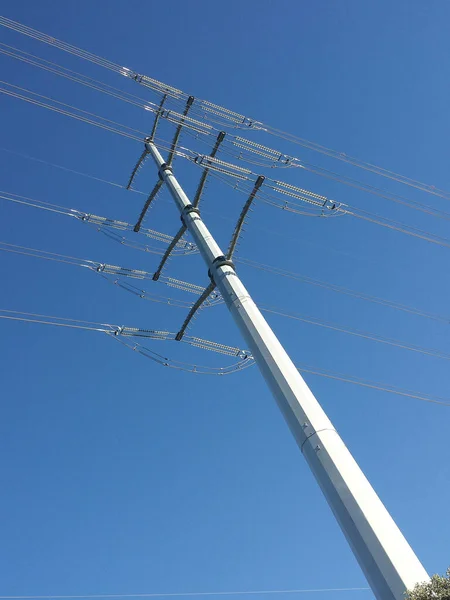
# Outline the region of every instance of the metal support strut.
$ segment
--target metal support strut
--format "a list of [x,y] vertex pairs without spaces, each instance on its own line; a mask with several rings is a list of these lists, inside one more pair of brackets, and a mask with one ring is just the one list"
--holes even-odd
[[[130,176],[126,189],[129,190],[139,170],[143,164],[148,155],[148,151],[146,147],[144,147],[144,150],[138,160]],[[164,95],[161,101],[153,123],[152,131],[148,139],[153,142],[154,137],[161,114],[162,108],[168,95]]]
[[[172,163],[181,132],[184,123],[183,119],[182,119],[176,130],[174,137],[172,141],[171,148],[166,162],[169,167]],[[195,98],[193,96],[189,96],[188,100],[187,100],[185,108],[183,112],[183,117],[186,117],[193,103]]]
[[[147,156],[148,155],[148,151],[146,143],[153,141],[156,130],[161,113],[161,109],[168,95],[164,95],[154,120],[153,128],[150,136],[145,139],[145,148],[130,178],[127,188],[128,190],[134,178],[141,165]],[[144,219],[152,203],[155,199],[163,183],[163,179],[160,174],[160,178],[149,195],[134,228],[134,232],[139,232]],[[178,126],[171,144],[171,148],[165,167],[169,168],[172,163],[176,149],[183,125],[183,120]],[[186,117],[195,98],[190,96],[187,101],[183,114]]]
[[[157,281],[158,280],[167,261],[176,245],[185,233],[187,229],[183,221],[182,220],[183,225],[177,233],[163,256],[159,265],[153,276],[153,280]],[[198,208],[206,183],[209,170],[206,168],[202,173],[194,198],[192,205],[193,207]],[[217,154],[219,148],[225,137],[225,132],[219,132],[214,146],[210,156],[213,157]],[[147,145],[145,150],[148,152]]]
[[233,234],[230,242],[227,254],[228,259],[231,259],[233,255],[240,235],[247,215],[255,198],[257,192],[265,180],[265,176],[259,176],[256,181],[253,189],[243,208],[239,217]]
[[139,232],[146,214],[152,202],[156,197],[163,184],[163,180],[159,179],[150,193],[143,207],[137,222],[134,227],[134,232]]
[[[234,264],[231,260],[244,224],[246,217],[255,198],[257,192],[261,186],[264,180],[264,176],[259,176],[256,181],[254,186],[241,212],[235,227],[230,243],[228,251],[226,256],[219,256],[212,262],[216,267],[221,266],[230,266],[234,269]],[[181,341],[187,328],[199,309],[212,293],[216,287],[215,283],[210,270],[208,272],[211,282],[205,289],[203,293],[191,308],[176,337],[176,341]],[[184,224],[183,214],[187,209],[185,208],[182,214],[182,219]]]
[[[308,387],[295,366],[257,307],[232,266],[227,262],[218,261],[224,254],[197,212],[190,212],[184,215],[184,222],[197,245],[201,255],[231,314],[245,339],[297,442],[324,494],[378,600],[403,600],[405,591],[414,588],[415,584],[429,579],[427,573],[342,440],[324,411]],[[191,203],[172,172],[166,169],[161,174],[181,214]],[[150,142],[147,147],[158,168],[162,167],[164,160],[155,145]]]

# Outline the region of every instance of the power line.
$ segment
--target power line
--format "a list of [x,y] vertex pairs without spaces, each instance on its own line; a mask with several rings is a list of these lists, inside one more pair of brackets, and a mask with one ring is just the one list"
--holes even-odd
[[[101,263],[90,260],[79,259],[36,249],[0,242],[0,251],[4,251],[49,260],[66,263],[75,266],[87,267],[91,270],[98,273],[110,281],[112,276],[113,283],[141,298],[157,302],[185,308],[192,308],[190,303],[150,293],[132,284],[119,282],[116,277],[128,277],[148,280],[152,279],[152,274],[142,271],[114,266],[106,263]],[[375,333],[347,327],[310,316],[294,313],[278,307],[259,304],[260,309],[265,312],[353,336],[434,357],[450,361],[450,354],[439,350],[412,344],[404,341],[383,336]],[[218,303],[221,299],[211,291],[205,305],[210,306]],[[182,290],[192,292],[194,286],[186,282],[178,282],[177,287]],[[166,277],[163,282],[174,287],[174,280]],[[203,290],[196,285],[195,293],[198,289]]]
[[[224,122],[235,127],[252,127],[306,148],[344,162],[383,177],[439,197],[450,199],[450,193],[432,186],[375,165],[350,156],[345,153],[336,151],[319,144],[277,129],[220,106],[197,98],[194,110],[199,112],[205,120],[209,118],[214,121],[214,116],[221,124]],[[175,101],[186,100],[189,95],[177,89],[151,78],[137,73],[125,67],[101,57],[14,21],[5,17],[0,17],[0,24],[17,32],[52,46],[107,69],[130,78],[160,94],[165,93],[172,97]]]
[[[351,216],[381,226],[385,228],[405,234],[443,247],[450,248],[450,239],[409,225],[405,223],[396,221],[373,213],[352,207],[347,204],[336,205],[336,213],[332,212],[334,209],[333,205],[328,205],[327,209],[332,211],[329,213],[324,213],[323,207],[321,212],[314,215],[318,217],[331,216]],[[256,200],[288,212],[305,216],[310,216],[298,202],[281,200],[272,195],[263,194]],[[234,174],[223,170],[221,173],[211,172],[212,176],[217,178],[237,191],[245,194],[249,194],[249,185],[240,185],[236,181],[232,181]],[[311,204],[315,204],[318,209],[319,203],[304,199],[298,194],[294,195],[297,200]],[[292,192],[276,190],[289,196],[293,196]],[[269,182],[271,178],[267,178]]]
[[[123,136],[140,142],[146,133],[93,113],[78,108],[72,105],[58,101],[52,98],[9,83],[0,79],[0,83],[15,89],[0,88],[0,92],[14,98],[23,100],[30,103],[98,127]],[[30,96],[31,95],[52,102],[54,105],[46,103]],[[13,90],[19,90],[29,95],[27,96]],[[70,112],[68,108],[81,114]],[[137,133],[141,134],[138,137]]]
[[[200,249],[213,286],[218,286],[234,319],[246,338],[258,364],[282,411],[301,450],[307,458],[310,466],[368,579],[376,595],[380,597],[388,590],[391,596],[400,599],[404,590],[429,577],[425,570],[354,460],[324,411],[294,366],[288,355],[263,317],[236,273],[233,262],[224,254],[175,178],[171,166],[164,161],[152,138],[146,140],[146,147],[157,165],[159,177],[167,186],[179,210],[183,223],[190,232]],[[313,193],[273,179],[272,189],[319,208],[326,213],[357,216],[354,209],[348,210]],[[249,181],[250,171],[211,157],[195,156],[195,162],[238,180]],[[119,327],[113,334],[120,342],[123,336],[171,340],[170,332]],[[420,237],[398,227],[398,223],[364,211],[366,220]],[[219,110],[234,122],[240,115],[202,100],[208,111],[220,116]],[[161,83],[143,76],[132,78],[157,91]],[[295,202],[285,201],[284,209],[299,213]],[[12,310],[1,318],[30,321],[29,317],[11,316]],[[248,122],[244,120],[239,126],[260,127],[260,123]],[[215,351],[228,354],[223,345],[215,344]],[[103,66],[113,69],[114,65],[103,60]],[[153,353],[152,359],[166,366],[172,366],[157,359]],[[435,235],[432,242],[444,244]],[[214,343],[203,340],[202,345],[206,347]],[[129,76],[128,69],[122,68],[122,74]],[[342,493],[350,502],[342,502]],[[173,95],[177,98],[178,90],[172,89]],[[201,343],[198,338],[194,338],[197,346]],[[134,343],[133,349],[141,352]],[[249,357],[240,356],[244,362]],[[47,319],[45,315],[33,315]],[[181,341],[177,333],[174,339]],[[283,192],[275,186],[285,188]],[[43,320],[48,326],[52,322]]]
[[112,598],[135,598],[168,597],[214,596],[254,595],[283,594],[297,594],[327,592],[358,591],[370,591],[369,587],[347,587],[345,588],[327,588],[305,589],[275,590],[239,591],[207,592],[187,592],[165,593],[120,594],[101,594],[79,595],[38,595],[32,596],[30,595],[0,596],[0,600],[52,600],[81,599]]
[[450,407],[450,400],[442,397],[409,390],[399,387],[384,383],[367,380],[350,375],[310,366],[296,363],[296,365],[300,372],[311,374],[356,385],[363,387],[422,401]]
[[[450,323],[450,317],[432,313],[407,305],[340,286],[334,284],[309,277],[274,266],[258,262],[243,256],[238,256],[235,260],[240,263],[255,269],[269,273],[273,275],[280,276],[333,291],[339,293],[412,314],[448,324]],[[83,213],[75,209],[69,209],[59,205],[47,203],[7,192],[0,192],[0,198],[17,203],[29,206],[80,218],[88,213]],[[157,239],[166,243],[170,242],[171,236],[167,234],[162,234],[153,230],[147,230],[151,235],[155,235]],[[120,221],[121,226],[126,226],[128,231],[134,226]],[[113,220],[108,219],[109,223]]]
[[[102,178],[80,171],[23,153],[0,146],[0,150],[16,156],[65,171],[77,175],[122,189],[147,197],[149,193],[133,187],[128,188],[126,186],[116,182]],[[310,245],[318,245],[304,240],[299,240],[297,236],[288,235],[281,231],[277,231],[271,228],[267,228],[259,226],[253,223],[252,228],[260,231],[267,235],[275,236],[279,237],[282,236],[284,240],[291,239],[297,242],[304,243]],[[235,223],[231,217],[218,213],[217,211],[211,212],[206,209],[202,208],[203,214],[213,215],[227,221]],[[343,252],[333,247],[320,245],[321,250],[324,247],[331,251],[348,256],[353,256],[348,253]],[[160,201],[166,201],[166,197],[162,197]]]
[[380,297],[367,294],[328,282],[310,277],[274,266],[258,262],[242,256],[238,256],[235,261],[255,269],[274,275],[287,278],[304,283],[332,291],[366,301],[384,306],[425,318],[441,322],[446,324],[450,324],[450,317],[428,312],[411,306],[396,302]]
[[353,328],[345,327],[335,323],[325,321],[312,317],[290,312],[276,307],[271,307],[261,304],[260,309],[264,312],[273,314],[339,332],[358,337],[399,348],[442,359],[446,360],[450,360],[450,354],[439,350],[415,345],[399,340],[379,335],[372,332],[363,331]]
[[[351,296],[374,303],[382,305],[419,316],[449,324],[450,318],[446,316],[435,314],[403,304],[340,286],[292,272],[270,265],[265,264],[240,256],[237,261],[250,267],[270,273],[274,275],[281,276],[326,289],[339,293]],[[0,148],[3,150],[19,156],[46,164],[53,167],[69,171],[82,176],[94,179],[107,184],[123,188],[120,184],[67,168],[63,166],[52,163],[4,148]],[[58,210],[63,209],[66,215],[67,208],[56,205],[47,204],[49,210]],[[146,195],[146,192],[138,190],[130,190],[136,193]],[[275,234],[275,232],[268,229],[264,232],[271,234]]]
[[[113,275],[146,279],[150,279],[153,274],[143,271],[136,271],[132,269],[124,269],[106,264],[84,259],[78,259],[35,249],[0,242],[0,251],[7,251],[70,264],[77,266],[86,266],[97,273],[101,265],[107,275],[111,268]],[[300,371],[361,386],[437,404],[450,405],[445,399],[426,395],[409,390],[404,390],[388,384],[364,380],[357,377],[306,365],[297,365]],[[409,346],[402,342],[378,336],[370,333],[347,329],[340,326],[313,318],[291,313],[275,307],[267,307],[261,304],[261,310],[289,318],[351,334],[406,349],[424,353],[441,358],[450,359],[449,355],[417,346]],[[189,283],[161,276],[161,280],[167,285],[190,292],[194,291],[198,295],[202,292],[202,288]],[[179,304],[177,300],[150,294],[136,287],[130,290],[141,298],[145,297],[156,302],[162,302],[186,308],[186,304]],[[210,307],[217,302],[217,298],[209,302]],[[114,282],[121,287],[127,289],[125,285]],[[113,329],[117,326],[107,325]]]
[[[294,186],[275,180],[270,180],[276,184],[280,184],[289,189],[277,188],[271,188],[280,193],[294,198],[298,200],[322,208],[322,212],[316,216],[330,216],[334,213],[324,212],[324,207],[329,210],[335,210],[334,214],[343,216],[347,215],[435,244],[444,247],[450,248],[450,239],[411,226],[403,223],[346,205],[330,204],[327,198],[322,202],[312,199],[315,194]],[[176,150],[177,155],[192,161],[201,167],[211,169],[211,174],[223,180],[223,175],[232,179],[244,181],[257,176],[249,170],[241,168],[226,162],[226,168],[222,165],[201,164],[198,160],[200,155],[195,156],[193,151],[189,149],[190,155]],[[115,128],[97,122],[93,120],[26,97],[20,94],[0,88],[0,92],[32,103],[74,118],[135,140],[140,138]],[[291,201],[279,201],[275,196],[262,192],[258,200],[283,210],[302,215],[308,215],[304,208],[300,208],[298,203]],[[117,123],[85,111],[80,111],[111,123]],[[57,102],[78,110],[74,106]],[[250,190],[240,190],[248,194]],[[38,96],[53,100],[47,97],[37,94]],[[231,186],[236,189],[236,182]],[[312,197],[305,197],[305,192]]]
[[[109,218],[54,204],[34,199],[24,196],[0,190],[0,199],[26,206],[75,218],[80,221],[86,223],[115,241],[153,254],[163,254],[162,250],[146,244],[141,244],[133,240],[128,240],[126,237],[118,235],[114,230],[130,232],[134,230],[134,226],[127,222]],[[147,228],[141,228],[139,234],[157,241],[166,245],[171,242],[173,236]],[[191,254],[196,252],[195,245],[182,239],[180,239],[175,250],[175,254]]]
[[[260,145],[240,137],[233,136],[232,141],[225,144],[228,148],[225,153],[241,160],[246,160],[254,164],[265,165],[242,155],[242,150],[262,156],[270,160],[272,166],[296,167],[304,169],[323,177],[329,178],[344,184],[394,202],[439,218],[450,220],[450,213],[435,208],[387,191],[344,176],[294,158],[290,158],[284,165],[279,161],[282,153]],[[0,42],[0,53],[22,61],[96,90],[145,110],[158,111],[158,106],[138,96],[131,94],[92,78],[32,54]],[[204,131],[206,136],[215,136],[214,132]],[[193,132],[187,129],[186,133],[193,136]],[[236,147],[241,150],[236,156]],[[260,150],[265,147],[265,151]]]
[[184,362],[172,359],[162,355],[137,342],[134,338],[162,341],[176,341],[176,333],[167,331],[135,328],[103,323],[98,323],[35,313],[23,312],[4,309],[0,309],[0,319],[75,329],[105,333],[112,338],[142,355],[163,366],[199,374],[224,375],[233,373],[253,365],[253,358],[249,352],[241,349],[216,342],[193,336],[185,336],[181,342],[191,346],[237,359],[237,361],[225,367],[213,367]]
[[[150,293],[126,281],[122,283],[122,277],[124,280],[131,279],[141,281],[153,281],[153,273],[142,270],[138,270],[87,259],[82,259],[61,254],[41,250],[0,241],[0,251],[37,258],[49,261],[87,268],[91,271],[98,274],[104,279],[141,298],[182,308],[191,308],[192,302]],[[203,287],[178,279],[161,275],[158,281],[169,287],[199,296],[203,291]],[[205,304],[205,306],[212,306],[222,300],[216,292]]]
[[401,600],[405,590],[414,587],[415,583],[429,579],[427,573],[354,459],[334,427],[258,308],[236,272],[234,264],[220,247],[179,183],[171,168],[166,162],[152,139],[147,139],[145,146],[154,162],[160,177],[166,184],[183,221],[198,246],[213,286],[217,286],[233,319],[244,336],[301,452],[305,457],[333,512],[362,568],[367,575],[371,587],[378,598],[388,596]]
[[[3,147],[0,147],[0,150],[19,157],[53,167],[58,169],[103,183],[125,190],[127,186],[89,174],[76,170],[70,168],[65,166],[56,164],[40,158],[35,157]],[[133,189],[128,190],[141,195],[147,195],[147,193],[139,190]]]
[[[262,167],[295,168],[305,170],[321,177],[326,178],[370,194],[441,219],[450,220],[450,213],[431,206],[391,192],[387,190],[338,173],[295,157],[289,157],[283,165],[275,158],[284,155],[280,152],[247,140],[245,146],[234,140],[245,140],[236,136],[230,136],[224,145],[223,153],[235,159]],[[194,137],[193,132],[186,130],[186,135]],[[252,153],[259,157],[259,162],[251,157]],[[237,154],[235,146],[243,149]],[[214,136],[213,131],[205,135]],[[206,139],[199,139],[206,144]]]
[[123,91],[119,88],[112,86],[101,81],[87,76],[84,74],[67,68],[54,62],[46,60],[36,55],[0,42],[0,53],[28,64],[42,69],[105,94],[144,109],[148,107],[158,109],[156,105],[141,97]]
[[[155,104],[146,102],[146,100],[137,96],[123,92],[119,89],[52,62],[8,45],[0,43],[0,53],[22,61],[26,63],[43,69],[106,94],[115,98],[134,105],[142,109],[157,111],[159,107]],[[295,159],[290,159],[286,166],[293,166],[302,168],[323,176],[400,204],[439,218],[450,220],[450,213],[423,204],[358,181],[337,174],[304,162],[299,162]],[[261,150],[262,146],[235,136],[228,147],[236,146],[249,152],[255,152],[260,155],[264,154]],[[265,153],[275,166],[281,166],[279,160],[280,152],[267,148]],[[236,159],[236,152],[225,151]],[[240,151],[239,160],[245,159]],[[206,135],[214,135],[214,132],[205,132]],[[277,161],[273,162],[277,156]]]

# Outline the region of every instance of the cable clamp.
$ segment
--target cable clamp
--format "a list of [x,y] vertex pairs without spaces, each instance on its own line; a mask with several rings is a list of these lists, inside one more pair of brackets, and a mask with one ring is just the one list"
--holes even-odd
[[166,163],[163,163],[160,168],[158,172],[159,177],[163,182],[164,180],[164,173],[168,171],[170,171],[171,174],[173,171],[172,167]]
[[180,218],[184,226],[187,227],[184,218],[187,215],[194,212],[195,213],[199,215],[200,215],[200,210],[192,204],[189,204],[184,207],[180,216]]
[[337,205],[338,204],[334,201],[327,198],[324,202],[322,208],[325,208],[329,210],[333,210],[336,209]]
[[[220,255],[213,260],[211,267],[215,267],[216,270],[221,267],[226,266],[230,266],[234,271],[235,269],[235,264],[225,256],[224,255]],[[213,276],[211,272],[211,269],[208,270],[208,275],[210,279],[214,282]]]

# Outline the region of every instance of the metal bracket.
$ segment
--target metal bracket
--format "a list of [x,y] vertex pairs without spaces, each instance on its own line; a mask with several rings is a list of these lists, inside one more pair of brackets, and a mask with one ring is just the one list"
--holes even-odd
[[[226,256],[222,255],[215,258],[211,266],[217,269],[224,266],[228,266],[235,270],[235,265],[231,260],[239,238],[246,217],[257,192],[265,180],[265,176],[259,176],[256,181],[252,190],[241,212],[231,239],[229,248]],[[211,281],[202,294],[190,310],[182,326],[176,336],[176,341],[181,341],[188,326],[197,312],[216,287],[211,268],[208,271],[208,275]],[[192,211],[199,212],[197,208],[192,205],[188,205],[183,212],[185,215]],[[161,271],[154,273],[153,279],[158,278]],[[183,233],[186,229],[182,213],[183,228]]]
[[138,233],[140,229],[146,214],[152,202],[156,197],[163,183],[162,179],[158,180],[153,189],[149,195],[136,224],[134,227],[134,232]]
[[163,163],[160,168],[158,172],[159,179],[163,182],[164,181],[164,177],[163,176],[165,171],[169,171],[172,172],[173,170],[171,166],[167,163]]
[[[134,168],[130,176],[126,189],[129,190],[138,172],[142,166],[149,153],[146,146],[145,147]],[[145,138],[144,142],[152,141],[154,137],[158,123],[159,119],[161,115],[163,105],[168,95],[164,95],[160,103],[158,111],[155,117],[152,130],[150,136]]]
[[238,240],[242,231],[243,225],[257,192],[263,183],[265,179],[265,177],[261,175],[257,179],[251,192],[241,212],[237,222],[228,248],[227,257],[231,259],[235,250]]
[[146,141],[153,141],[156,131],[160,117],[161,117],[162,111],[163,106],[167,98],[167,94],[164,94],[161,101],[159,106],[158,111],[155,116],[155,117],[152,130],[150,135],[149,138],[146,138]]
[[[171,149],[168,156],[167,160],[167,164],[169,167],[172,163],[181,132],[184,123],[182,119],[177,128],[171,145]],[[188,100],[187,100],[185,108],[183,112],[183,117],[187,116],[188,113],[195,99],[193,96],[189,96]]]
[[181,341],[189,324],[197,312],[213,291],[215,287],[215,283],[211,282],[209,286],[205,290],[195,303],[190,310],[179,331],[176,335],[175,338],[176,341]]
[[[152,203],[155,199],[163,183],[163,173],[168,170],[172,171],[171,163],[172,163],[176,148],[183,124],[181,122],[177,129],[172,142],[171,147],[167,161],[160,168],[158,172],[159,180],[154,187],[152,191],[149,195],[145,204],[141,212],[138,220],[134,228],[134,232],[139,232],[142,223]],[[167,95],[164,95],[155,118],[153,128],[150,136],[145,139],[145,143],[152,142],[156,131],[157,125],[162,112],[162,107]],[[146,146],[144,151],[141,156],[131,175],[127,188],[128,190],[136,174],[149,152]],[[194,100],[194,97],[190,96],[187,101],[183,116],[186,116]]]
[[[215,269],[225,266],[229,266],[235,270],[235,266],[234,264],[230,259],[223,255],[222,255],[215,258],[211,266],[217,268]],[[211,272],[211,269],[208,270],[208,275],[212,282],[214,282],[213,275]]]
[[[211,266],[217,269],[224,266],[228,266],[235,270],[235,266],[231,259],[237,244],[246,217],[257,192],[265,180],[265,176],[259,176],[256,181],[252,190],[241,212],[231,239],[227,255],[222,255],[215,258]],[[177,334],[175,340],[181,341],[189,324],[197,312],[216,287],[216,285],[210,268],[207,272],[211,282],[205,289],[203,293],[192,307],[189,312],[180,330]],[[183,218],[183,214],[187,214],[194,211],[199,213],[198,209],[191,204],[185,208],[181,217],[183,222],[183,233],[186,229]],[[154,279],[159,277],[160,270],[152,277]]]
[[184,227],[187,228],[185,221],[185,216],[191,213],[195,213],[199,215],[200,215],[200,210],[192,204],[190,204],[184,208],[180,216],[180,218],[182,222]]
[[[208,270],[208,275],[211,281],[209,285],[205,289],[202,294],[195,303],[190,310],[180,329],[175,338],[177,341],[181,341],[188,326],[198,311],[214,290],[217,287],[210,270]],[[229,266],[235,270],[235,264],[225,256],[222,255],[215,258],[212,264],[216,269],[225,266]]]
[[[186,231],[187,229],[183,221],[182,215],[181,218],[183,225],[177,233],[163,256],[159,265],[153,276],[153,280],[158,281],[164,267],[174,248]],[[209,170],[206,168],[202,173],[194,198],[193,202],[191,206],[197,209],[200,203],[201,199],[206,183]],[[213,157],[217,154],[219,148],[225,137],[225,132],[221,131],[218,135],[214,146],[211,152],[210,156]]]
[[329,210],[333,210],[337,207],[337,203],[332,200],[328,199],[327,198],[323,204],[322,208],[325,208]]

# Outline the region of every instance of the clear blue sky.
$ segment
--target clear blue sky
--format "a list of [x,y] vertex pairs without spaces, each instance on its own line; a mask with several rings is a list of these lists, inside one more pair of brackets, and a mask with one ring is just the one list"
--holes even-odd
[[[163,369],[99,334],[2,321],[0,347],[2,371],[1,408],[0,595],[172,592],[305,588],[366,587],[366,582],[256,368],[229,377],[209,378]],[[446,1],[291,1],[155,2],[118,1],[36,2],[20,0],[3,4],[3,15],[185,90],[314,141],[448,190],[449,75],[448,71],[450,4]],[[306,379],[429,572],[443,572],[449,562],[449,409],[308,375]],[[315,220],[260,206],[240,247],[241,255],[441,314],[449,314],[448,249],[352,219]],[[6,254],[0,263],[2,308],[176,331],[184,311],[141,301],[82,269]],[[11,98],[1,97],[1,147],[124,184],[142,148],[136,143]],[[269,321],[296,361],[449,398],[449,362],[269,315]],[[322,319],[450,352],[447,326],[242,267],[238,270],[256,299]],[[77,221],[0,201],[0,241],[153,271],[158,258],[121,247]],[[1,151],[3,190],[132,222],[141,209],[142,197]],[[2,79],[147,131],[151,126],[149,114],[1,56]],[[446,236],[447,223],[324,180],[290,173],[291,182]],[[146,96],[139,86],[12,32],[1,30],[2,41]],[[204,200],[205,217],[224,247],[233,227],[223,216],[236,216],[244,197],[212,183]],[[198,317],[193,333],[237,346],[243,343],[224,307]],[[162,199],[146,221],[147,226],[174,233],[180,223],[174,209]],[[172,260],[169,273],[201,283],[208,279],[197,256]],[[297,156],[374,183],[374,179],[296,147]],[[390,189],[444,210],[447,201],[379,182]],[[155,345],[160,352],[208,362],[208,354]],[[191,192],[199,173],[177,161],[175,167]],[[318,600],[335,597],[366,600],[371,591],[312,595]],[[156,176],[149,162],[138,183],[148,191]]]

